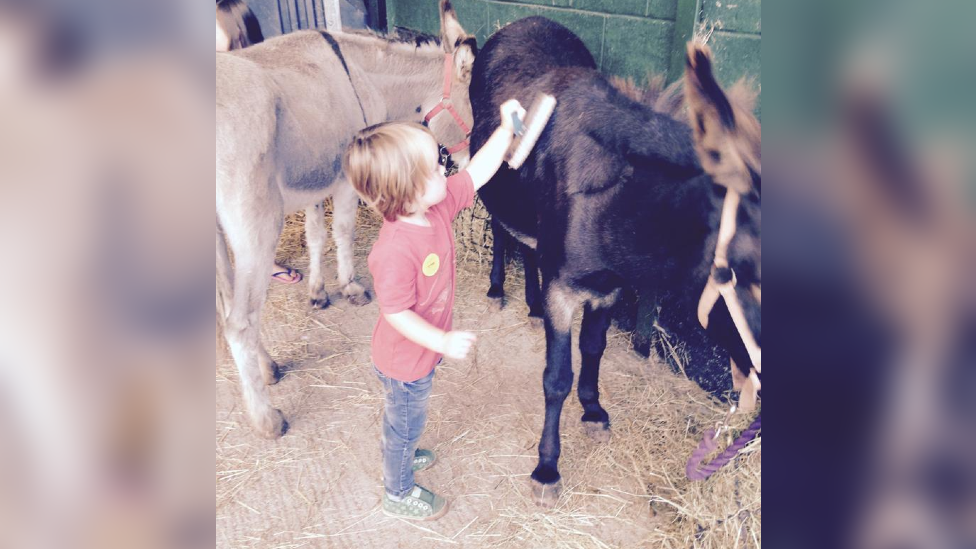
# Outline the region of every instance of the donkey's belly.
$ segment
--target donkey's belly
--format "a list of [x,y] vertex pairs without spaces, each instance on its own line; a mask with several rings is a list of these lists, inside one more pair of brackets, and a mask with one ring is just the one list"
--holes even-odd
[[[343,180],[336,179],[334,175],[331,180],[327,180],[322,184],[303,187],[294,187],[290,186],[286,183],[280,186],[283,200],[283,205],[285,213],[291,213],[302,210],[311,205],[318,203],[331,196],[335,188],[333,186]],[[344,182],[340,184],[349,184]]]
[[488,184],[479,190],[479,195],[491,215],[502,224],[509,233],[518,240],[534,249],[538,235],[537,228],[537,213],[532,195],[526,191],[525,186],[520,186],[517,178],[507,177],[503,174],[499,174]]
[[529,247],[533,250],[537,248],[537,238],[518,231],[511,226],[504,223],[504,221],[500,221],[501,224],[509,234],[521,243]]

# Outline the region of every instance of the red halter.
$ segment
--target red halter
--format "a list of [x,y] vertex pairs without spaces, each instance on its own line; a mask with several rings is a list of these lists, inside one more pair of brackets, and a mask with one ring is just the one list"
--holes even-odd
[[445,62],[443,95],[441,101],[428,112],[424,119],[424,124],[428,125],[433,118],[441,112],[445,110],[450,113],[456,122],[465,133],[465,139],[459,143],[451,147],[446,149],[449,155],[469,147],[469,143],[470,129],[454,108],[450,101],[453,67],[453,56],[450,54],[445,54]]

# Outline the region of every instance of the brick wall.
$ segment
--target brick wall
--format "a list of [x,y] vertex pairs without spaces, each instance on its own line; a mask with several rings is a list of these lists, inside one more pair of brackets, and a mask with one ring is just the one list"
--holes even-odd
[[[565,25],[579,35],[593,54],[601,70],[607,74],[631,77],[640,82],[645,81],[648,71],[667,74],[670,81],[680,77],[683,66],[684,43],[694,34],[710,33],[709,43],[715,52],[719,79],[726,86],[743,76],[754,78],[757,88],[761,82],[761,0],[453,0],[460,22],[483,44],[494,31],[512,21],[532,15],[542,15]],[[302,28],[325,27],[322,0],[248,0],[268,37]],[[397,26],[435,34],[439,27],[436,0],[385,0],[387,27]],[[384,0],[364,0],[369,12],[380,17]]]
[[[452,0],[462,25],[483,44],[492,33],[509,22],[532,15],[542,15],[563,24],[580,36],[605,74],[631,77],[640,82],[645,81],[648,72],[668,74],[670,80],[680,77],[683,66],[684,43],[695,33],[711,33],[709,43],[715,52],[718,77],[726,86],[743,76],[754,77],[757,88],[761,81],[761,0],[518,0]],[[439,26],[436,0],[386,0],[388,27],[398,26],[435,34]]]

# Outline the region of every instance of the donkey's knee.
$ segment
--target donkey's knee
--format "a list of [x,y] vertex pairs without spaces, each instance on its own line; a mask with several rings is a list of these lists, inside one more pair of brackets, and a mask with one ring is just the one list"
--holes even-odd
[[553,377],[552,379],[546,378],[544,385],[545,398],[547,402],[564,402],[572,390],[573,375],[571,371],[567,374]]
[[568,356],[562,357],[561,353],[557,353],[547,359],[548,363],[543,375],[543,385],[546,402],[563,402],[571,392],[574,378],[570,360]]

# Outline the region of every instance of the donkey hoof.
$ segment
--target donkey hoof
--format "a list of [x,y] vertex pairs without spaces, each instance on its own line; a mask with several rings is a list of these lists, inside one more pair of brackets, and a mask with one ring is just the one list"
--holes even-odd
[[277,363],[272,360],[263,370],[262,372],[266,385],[273,385],[279,382],[282,377],[281,369]]
[[597,443],[605,443],[609,442],[611,435],[609,424],[605,422],[596,422],[584,421],[583,424],[584,430],[587,436],[593,441]]
[[349,303],[355,306],[365,306],[371,302],[371,296],[361,285],[356,282],[348,282],[342,289],[342,295]]
[[371,302],[371,297],[369,293],[365,291],[361,293],[357,294],[351,294],[346,296],[348,301],[353,305],[359,307],[367,305]]
[[649,358],[651,350],[651,341],[649,336],[645,335],[641,335],[636,332],[635,331],[631,338],[632,348],[636,354],[645,359]]
[[546,509],[552,509],[556,504],[562,489],[560,479],[552,484],[548,484],[542,483],[534,479],[530,479],[533,497],[533,501],[539,506]]
[[488,306],[489,310],[496,313],[502,311],[504,307],[504,297],[488,297]]
[[543,318],[535,316],[529,316],[529,323],[532,328],[536,330],[540,330],[544,328],[544,322]]
[[322,310],[327,309],[330,305],[330,300],[327,296],[323,298],[310,298],[310,304],[313,308]]
[[277,409],[271,409],[267,415],[258,422],[256,429],[261,436],[270,439],[274,439],[278,438],[287,432],[289,426],[282,412]]

